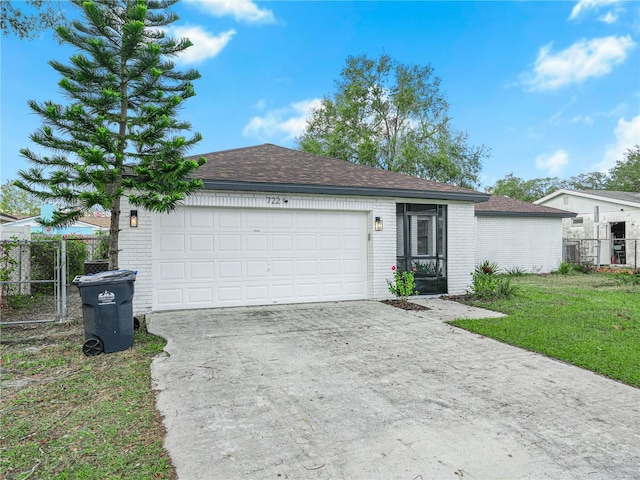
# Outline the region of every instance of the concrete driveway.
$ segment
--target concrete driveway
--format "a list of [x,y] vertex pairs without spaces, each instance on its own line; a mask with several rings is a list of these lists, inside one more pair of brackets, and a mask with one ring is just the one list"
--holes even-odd
[[181,479],[397,479],[410,480],[459,479],[640,479],[640,390],[601,377],[590,372],[448,326],[443,318],[483,316],[488,312],[437,299],[421,301],[433,308],[429,311],[408,312],[376,302],[355,302],[159,313],[147,316],[150,331],[168,339],[167,354],[159,356],[152,365],[153,384],[158,391],[157,404],[167,427],[166,445]]

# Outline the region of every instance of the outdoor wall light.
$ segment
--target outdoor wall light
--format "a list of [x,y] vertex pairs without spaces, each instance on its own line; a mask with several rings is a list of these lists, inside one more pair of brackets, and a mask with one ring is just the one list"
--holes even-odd
[[383,229],[383,222],[380,217],[375,217],[374,227],[375,231],[382,231]]
[[135,228],[138,226],[138,211],[136,210],[131,210],[130,213],[130,227]]

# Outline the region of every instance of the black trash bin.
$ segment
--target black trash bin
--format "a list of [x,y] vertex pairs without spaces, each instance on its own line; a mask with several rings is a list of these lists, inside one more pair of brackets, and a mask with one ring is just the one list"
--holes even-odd
[[108,353],[125,350],[133,346],[133,336],[134,324],[132,302],[134,292],[135,272],[128,270],[117,270],[88,275],[76,276],[72,283],[78,287],[81,295],[85,337],[83,348],[85,355],[97,355],[103,352]]

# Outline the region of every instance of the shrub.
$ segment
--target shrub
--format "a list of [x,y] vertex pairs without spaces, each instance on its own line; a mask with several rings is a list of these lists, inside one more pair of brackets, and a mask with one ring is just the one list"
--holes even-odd
[[406,271],[400,272],[394,265],[392,269],[394,273],[394,277],[393,281],[387,280],[389,291],[399,299],[403,301],[407,301],[407,296],[416,295],[419,293],[416,289],[415,279],[413,271]]
[[522,276],[524,276],[526,273],[524,269],[520,267],[516,266],[513,267],[509,268],[508,268],[504,270],[506,275],[517,277]]
[[496,263],[485,260],[484,262],[476,267],[475,272],[487,274],[491,275],[499,273],[500,269],[500,268]]
[[511,284],[511,279],[505,276],[500,276],[495,273],[501,270],[496,264],[485,261],[481,264],[477,266],[472,274],[472,290],[471,294],[475,297],[483,299],[498,298],[505,298],[514,295],[517,291],[517,287]]

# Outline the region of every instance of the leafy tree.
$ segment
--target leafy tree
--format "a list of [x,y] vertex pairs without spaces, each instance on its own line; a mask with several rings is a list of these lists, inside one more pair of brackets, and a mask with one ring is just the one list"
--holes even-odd
[[13,184],[13,181],[9,180],[0,186],[0,212],[11,215],[28,216],[32,216],[37,215],[40,211],[40,200],[35,196],[25,191],[20,189]]
[[70,27],[60,26],[55,30],[62,42],[73,45],[78,51],[67,64],[50,60],[50,65],[63,76],[59,84],[71,104],[65,106],[49,101],[43,103],[29,102],[30,107],[42,120],[42,127],[30,136],[33,142],[53,152],[51,156],[40,155],[26,148],[20,151],[34,166],[28,170],[20,170],[17,186],[43,200],[64,205],[45,225],[60,226],[75,222],[89,209],[97,206],[111,211],[109,257],[111,270],[118,268],[118,229],[121,197],[126,196],[132,204],[157,212],[172,211],[184,197],[202,187],[201,180],[187,180],[187,176],[204,162],[184,158],[184,153],[202,138],[198,133],[187,139],[182,134],[192,126],[176,118],[183,101],[195,95],[192,82],[200,76],[195,69],[180,73],[169,58],[191,46],[189,39],[176,40],[166,37],[163,28],[178,18],[168,8],[177,0],[72,0],[81,9],[84,19],[72,22]]
[[59,25],[68,23],[62,11],[62,6],[59,1],[43,0],[28,0],[19,2],[15,0],[1,0],[1,7],[0,18],[3,35],[8,35],[12,33],[22,39],[32,39],[37,37],[43,31]]
[[561,188],[576,190],[603,190],[608,189],[610,180],[608,174],[601,172],[591,172],[577,175],[561,182]]
[[609,171],[610,176],[610,180],[608,184],[608,189],[613,190],[633,192],[640,192],[640,145],[636,145],[634,148],[627,150],[624,155],[625,158],[617,161],[616,165]]
[[506,196],[510,198],[531,202],[550,194],[562,187],[561,181],[556,177],[540,178],[529,180],[525,180],[510,173],[503,179],[498,180],[494,186],[484,189],[493,195]]
[[467,144],[467,133],[453,131],[448,113],[449,106],[432,67],[401,64],[385,54],[374,60],[364,55],[348,57],[333,95],[323,98],[321,107],[314,111],[297,143],[303,151],[334,157],[356,163],[469,187],[477,186],[482,159],[488,156],[488,151],[484,146],[472,147]]

